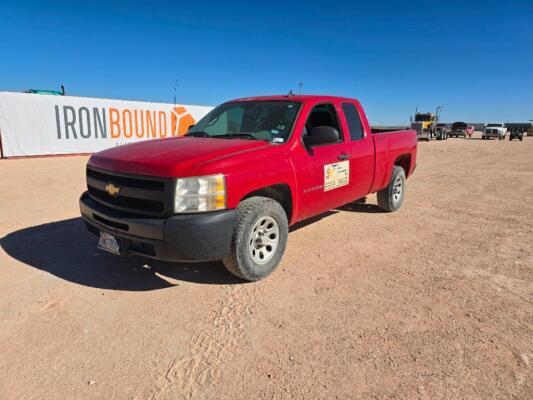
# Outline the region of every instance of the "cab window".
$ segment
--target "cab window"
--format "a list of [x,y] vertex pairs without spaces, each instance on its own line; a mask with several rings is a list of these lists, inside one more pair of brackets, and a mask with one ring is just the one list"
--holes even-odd
[[350,136],[352,141],[357,140],[363,138],[363,130],[359,114],[354,104],[352,103],[343,103],[342,108],[348,125]]
[[339,133],[339,137],[341,142],[343,139],[342,134],[337,113],[333,104],[327,103],[323,104],[320,104],[314,107],[311,111],[309,115],[304,128],[303,135],[304,136],[309,134],[313,128],[320,126],[329,126],[335,128]]

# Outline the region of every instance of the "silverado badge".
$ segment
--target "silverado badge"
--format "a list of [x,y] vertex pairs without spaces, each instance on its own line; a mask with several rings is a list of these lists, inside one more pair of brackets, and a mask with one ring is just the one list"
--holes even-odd
[[109,183],[105,186],[105,190],[109,195],[113,197],[117,196],[120,191],[120,187],[115,186],[113,183]]

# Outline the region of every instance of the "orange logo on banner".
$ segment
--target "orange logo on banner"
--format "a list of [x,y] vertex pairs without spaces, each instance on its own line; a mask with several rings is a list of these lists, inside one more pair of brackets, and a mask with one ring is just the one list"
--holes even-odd
[[171,113],[171,132],[172,136],[180,136],[185,134],[190,126],[195,124],[195,120],[184,107],[178,106],[180,107],[174,107]]

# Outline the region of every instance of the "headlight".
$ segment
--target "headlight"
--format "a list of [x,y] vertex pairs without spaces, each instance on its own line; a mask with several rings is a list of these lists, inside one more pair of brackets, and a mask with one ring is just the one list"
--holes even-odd
[[177,179],[176,186],[174,208],[175,213],[189,213],[221,210],[226,208],[226,188],[224,175],[219,174],[210,176],[183,178]]

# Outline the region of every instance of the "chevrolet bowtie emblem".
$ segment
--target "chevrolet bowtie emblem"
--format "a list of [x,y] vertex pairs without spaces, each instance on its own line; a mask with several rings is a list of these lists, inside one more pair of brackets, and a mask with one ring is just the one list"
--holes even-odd
[[105,191],[111,196],[113,197],[117,196],[120,191],[120,187],[118,187],[111,183],[109,183],[105,186]]

